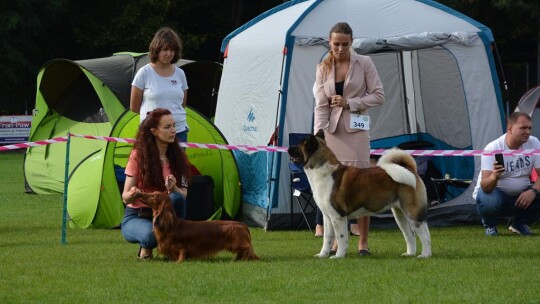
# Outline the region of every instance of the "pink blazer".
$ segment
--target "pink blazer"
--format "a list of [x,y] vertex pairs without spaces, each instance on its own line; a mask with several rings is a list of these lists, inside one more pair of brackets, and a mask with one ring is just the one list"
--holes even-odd
[[335,86],[335,73],[333,64],[330,71],[326,74],[323,69],[322,63],[317,66],[316,79],[314,90],[315,100],[316,104],[314,114],[314,134],[320,129],[325,129],[330,133],[334,133],[339,119],[345,119],[345,124],[347,132],[352,133],[360,130],[354,129],[350,129],[350,112],[356,112],[367,116],[367,108],[384,104],[384,91],[376,69],[370,57],[361,55],[351,52],[349,69],[344,83],[343,96],[348,102],[350,109],[345,109],[341,107],[330,108],[329,103],[329,97],[336,95]]

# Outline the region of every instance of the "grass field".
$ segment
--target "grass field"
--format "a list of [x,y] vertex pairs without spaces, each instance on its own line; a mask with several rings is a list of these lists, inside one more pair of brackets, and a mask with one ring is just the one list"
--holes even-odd
[[[502,236],[494,238],[485,237],[480,226],[473,226],[431,229],[433,257],[429,259],[403,258],[399,255],[405,251],[405,243],[399,229],[371,229],[370,244],[373,256],[366,258],[355,257],[355,246],[350,247],[346,259],[334,260],[313,258],[320,248],[322,240],[313,236],[309,231],[265,231],[260,228],[251,228],[255,251],[263,260],[256,262],[232,262],[232,254],[222,253],[212,259],[175,263],[166,262],[161,259],[141,262],[136,259],[137,246],[124,241],[119,230],[85,230],[67,229],[67,244],[61,245],[62,195],[32,195],[24,193],[23,153],[0,153],[0,303],[126,303],[143,302],[166,303],[388,303],[540,303],[540,290],[537,286],[540,278],[540,237],[522,237],[510,235],[501,226]],[[357,243],[357,237],[352,237],[352,244]]]

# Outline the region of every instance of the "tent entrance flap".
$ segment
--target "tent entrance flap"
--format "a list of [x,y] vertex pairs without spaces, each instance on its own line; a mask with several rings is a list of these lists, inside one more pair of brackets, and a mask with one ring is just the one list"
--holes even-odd
[[[373,140],[406,134],[427,133],[455,148],[466,148],[472,145],[469,116],[464,86],[458,65],[453,56],[446,49],[439,47],[424,49],[415,51],[389,52],[378,53],[370,55],[378,71],[384,86],[392,90],[385,89],[385,104],[369,110],[370,115],[374,117],[370,134]],[[450,127],[455,131],[447,132]]]
[[403,74],[405,90],[409,126],[409,132],[414,133],[418,132],[418,125],[419,119],[422,115],[421,100],[416,100],[422,98],[415,88],[419,88],[419,82],[417,81],[418,69],[412,67],[418,64],[417,57],[417,51],[403,51],[401,53]]

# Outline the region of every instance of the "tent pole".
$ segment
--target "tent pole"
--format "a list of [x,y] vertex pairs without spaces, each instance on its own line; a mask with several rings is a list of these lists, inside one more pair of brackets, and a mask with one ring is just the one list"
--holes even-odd
[[493,45],[497,60],[499,64],[499,68],[501,72],[501,75],[503,87],[506,99],[506,120],[509,116],[510,112],[509,106],[510,108],[509,101],[509,95],[507,81],[506,81],[504,72],[498,49],[495,41],[493,41]]
[[[280,75],[280,82],[278,94],[278,98],[275,117],[274,126],[274,135],[272,139],[273,141],[273,145],[279,144],[279,124],[278,120],[280,108],[280,104],[283,92],[282,88],[283,82],[283,74],[285,61],[287,54],[287,49],[288,48],[284,47],[282,59],[282,67]],[[266,223],[264,229],[267,232],[271,214],[271,197],[272,185],[275,180],[273,177],[274,169],[274,161],[276,154],[275,152],[265,152],[267,153],[271,153],[272,156],[271,161],[269,173],[267,197],[268,204],[267,209]]]
[[[271,186],[273,162],[273,155],[269,166],[268,159],[267,162],[268,181],[267,186],[267,203],[266,218],[266,222],[264,227],[264,231],[268,231],[268,228],[270,219],[271,211],[270,213],[271,207],[271,198],[270,200],[271,194]],[[265,153],[269,154],[271,152],[265,152]]]
[[61,244],[64,245],[68,242],[66,242],[67,210],[67,194],[68,184],[69,164],[69,160],[70,140],[71,134],[68,130],[67,136],[66,151],[65,170],[64,187],[63,204],[62,219],[61,240]]
[[[271,158],[271,161],[269,167],[267,171],[269,174],[267,189],[267,205],[268,203],[267,210],[266,221],[265,225],[264,230],[267,231],[271,215],[272,202],[271,197],[273,181],[274,183],[275,179],[273,176],[274,170],[274,166],[276,153],[268,151],[264,153],[270,154]],[[275,136],[275,141],[272,143],[275,147],[277,140],[278,137],[277,132],[277,126],[275,130],[276,135]],[[267,164],[268,166],[268,162],[267,160]]]

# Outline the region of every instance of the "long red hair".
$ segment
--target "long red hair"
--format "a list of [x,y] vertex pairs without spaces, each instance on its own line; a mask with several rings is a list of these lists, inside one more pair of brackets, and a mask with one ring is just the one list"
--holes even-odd
[[[158,108],[146,114],[146,118],[140,123],[134,147],[137,151],[137,156],[136,160],[138,165],[138,183],[137,187],[145,191],[166,191],[165,182],[162,171],[161,161],[159,157],[159,152],[156,140],[156,136],[151,132],[152,128],[158,128],[160,121],[163,116],[172,114],[168,109]],[[189,168],[189,163],[186,155],[179,145],[178,139],[175,137],[174,142],[169,144],[166,151],[166,156],[168,160],[172,175],[174,175],[177,181],[177,186],[180,187],[183,179],[189,183],[191,175]]]

